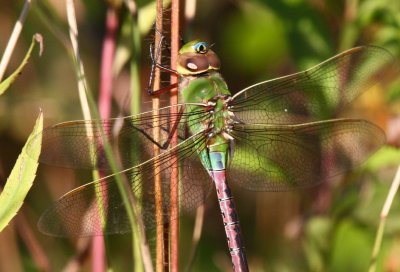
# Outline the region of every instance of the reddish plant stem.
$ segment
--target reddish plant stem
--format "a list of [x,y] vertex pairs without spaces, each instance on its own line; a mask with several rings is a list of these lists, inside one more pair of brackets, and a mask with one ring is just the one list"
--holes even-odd
[[[114,8],[110,6],[107,11],[105,25],[105,35],[103,44],[100,73],[99,99],[98,104],[100,116],[103,119],[110,118],[111,111],[112,89],[112,83],[113,79],[112,74],[112,66],[116,44],[116,33],[118,26],[118,19],[117,12]],[[100,236],[94,236],[92,243],[92,250],[93,254],[92,263],[93,271],[106,271],[104,237]],[[103,199],[107,200],[107,188],[102,188],[103,195]],[[105,176],[100,171],[100,177]]]
[[118,27],[119,22],[118,21],[117,11],[113,8],[109,7],[107,11],[106,17],[105,28],[105,35],[103,44],[100,73],[100,83],[99,98],[98,105],[101,118],[109,118],[111,111],[112,89],[112,84],[113,80],[112,75],[112,64],[113,62],[116,44],[116,34]]
[[[175,217],[170,222],[170,270],[173,272],[178,272],[179,254],[179,222],[178,218],[179,208],[179,195],[178,172],[178,166],[176,165],[172,168],[171,179],[171,184],[173,184],[170,189],[170,197],[171,201],[170,205],[171,217]],[[171,69],[176,70],[176,65],[179,48],[179,15],[180,11],[179,0],[172,0],[171,7]],[[178,103],[178,90],[174,88],[171,92],[170,101],[170,105],[174,105]],[[177,75],[171,73],[170,84],[178,84],[178,79]],[[177,145],[178,141],[177,133],[176,130],[171,141],[171,146]],[[176,107],[172,107],[171,110],[172,116],[177,116],[178,111]],[[172,120],[173,124],[176,120]],[[171,159],[177,161],[176,158]]]

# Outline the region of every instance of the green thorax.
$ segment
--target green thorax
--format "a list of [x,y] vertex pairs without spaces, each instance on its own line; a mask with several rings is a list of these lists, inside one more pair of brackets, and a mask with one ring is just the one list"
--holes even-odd
[[185,76],[181,78],[180,87],[180,95],[183,103],[205,103],[219,95],[231,95],[224,80],[218,72],[212,72],[204,76]]
[[218,72],[220,66],[218,58],[205,42],[193,41],[183,46],[179,53],[177,66],[177,70],[180,75],[179,91],[181,102],[186,104],[185,108],[186,112],[198,112],[202,114],[206,117],[203,122],[199,122],[198,114],[189,114],[186,121],[192,134],[196,134],[200,132],[206,133],[207,139],[206,148],[200,149],[199,155],[204,167],[210,171],[225,169],[232,147],[231,137],[229,135],[229,131],[232,123],[231,114],[227,106],[227,101],[232,97],[226,83],[222,77]]
[[179,91],[182,101],[187,104],[186,109],[187,112],[204,112],[204,115],[210,116],[210,118],[205,118],[203,122],[198,122],[197,115],[192,115],[196,120],[192,121],[190,115],[187,121],[190,129],[193,134],[202,131],[207,131],[209,135],[212,135],[216,137],[227,129],[227,125],[230,121],[230,114],[227,105],[226,100],[230,98],[230,93],[227,87],[226,83],[218,72],[211,72],[210,74],[199,76],[201,77],[187,76],[181,78]]

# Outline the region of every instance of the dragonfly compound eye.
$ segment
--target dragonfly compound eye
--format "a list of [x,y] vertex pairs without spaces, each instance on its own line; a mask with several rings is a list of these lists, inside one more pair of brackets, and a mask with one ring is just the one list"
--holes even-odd
[[197,43],[193,46],[195,50],[196,53],[204,54],[207,53],[208,49],[208,44],[205,42],[199,42]]

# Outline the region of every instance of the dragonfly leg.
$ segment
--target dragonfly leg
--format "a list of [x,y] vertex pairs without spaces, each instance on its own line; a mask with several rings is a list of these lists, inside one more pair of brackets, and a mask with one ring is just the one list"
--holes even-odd
[[172,140],[173,136],[177,130],[180,120],[182,117],[184,109],[184,107],[181,107],[178,114],[177,118],[176,118],[170,133],[167,140],[161,148],[166,149],[167,149],[170,144],[171,140]]
[[173,120],[173,124],[171,128],[172,129],[163,128],[165,127],[159,127],[165,132],[166,132],[168,136],[165,142],[162,144],[154,138],[152,134],[147,132],[147,130],[145,129],[135,128],[139,131],[140,131],[145,138],[150,141],[159,148],[163,150],[166,150],[169,146],[173,137],[174,134],[177,130],[180,122],[183,115],[184,109],[184,107],[181,107],[175,118]]
[[155,75],[155,71],[157,68],[171,74],[180,75],[177,71],[164,66],[160,63],[158,62],[160,58],[162,50],[162,45],[164,38],[163,36],[162,36],[159,43],[155,48],[155,54],[153,54],[153,49],[151,45],[150,46],[150,56],[152,63],[150,77],[148,86],[148,90],[147,90],[150,95],[160,95],[165,92],[177,87],[178,87],[178,84],[172,84],[168,86],[161,88],[157,90],[153,90],[152,86],[154,82]]
[[161,88],[157,90],[153,90],[150,88],[148,89],[148,93],[153,96],[154,95],[156,95],[157,96],[162,94],[173,89],[178,87],[178,83],[174,83],[176,84],[172,84],[168,86]]

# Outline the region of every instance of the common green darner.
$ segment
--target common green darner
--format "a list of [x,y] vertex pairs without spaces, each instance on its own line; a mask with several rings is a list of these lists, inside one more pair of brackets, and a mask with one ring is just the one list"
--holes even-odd
[[[109,170],[109,165],[103,154],[104,134],[115,149],[115,153],[125,170],[119,173],[126,177],[142,213],[146,227],[157,224],[155,217],[156,206],[161,204],[164,218],[175,217],[168,212],[169,200],[169,187],[179,186],[179,203],[182,210],[192,210],[202,203],[215,185],[232,260],[235,271],[248,271],[238,218],[227,180],[249,190],[258,191],[278,191],[311,186],[330,179],[360,164],[385,142],[385,134],[378,126],[361,119],[336,117],[351,101],[375,84],[383,80],[383,68],[391,63],[393,58],[386,50],[372,46],[356,47],[327,60],[312,68],[299,73],[255,84],[232,95],[218,71],[220,67],[219,59],[204,41],[193,41],[183,46],[178,55],[177,72],[180,77],[179,90],[182,103],[157,110],[123,118],[93,121],[76,121],[59,124],[43,130],[41,162],[59,166]],[[99,180],[84,185],[64,195],[43,214],[39,222],[41,232],[57,236],[86,236],[129,232],[131,228],[126,210],[116,184],[115,173]],[[154,175],[161,175],[164,194],[161,203],[156,203],[154,184]],[[96,192],[107,191],[107,196],[99,209],[90,209],[96,202]],[[177,181],[171,182],[171,170],[180,169]],[[178,135],[179,143],[175,146],[170,145],[173,133]],[[156,141],[152,133],[155,126],[159,128],[160,136]],[[113,135],[112,128],[119,123],[121,128],[117,135]],[[153,156],[154,145],[161,149],[160,154]],[[106,223],[100,227],[99,217],[106,218]]]

